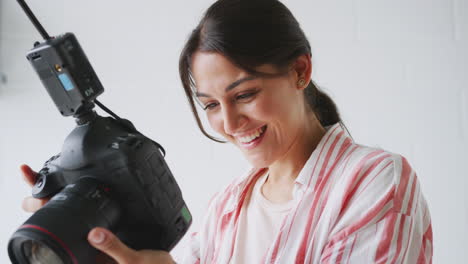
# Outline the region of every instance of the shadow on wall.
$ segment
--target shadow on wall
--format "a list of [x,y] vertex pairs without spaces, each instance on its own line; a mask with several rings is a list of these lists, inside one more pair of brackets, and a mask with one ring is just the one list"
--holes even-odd
[[[2,72],[0,72],[0,84],[3,85],[7,83],[7,76]],[[1,61],[1,57],[0,59]],[[1,63],[0,65],[1,67]]]

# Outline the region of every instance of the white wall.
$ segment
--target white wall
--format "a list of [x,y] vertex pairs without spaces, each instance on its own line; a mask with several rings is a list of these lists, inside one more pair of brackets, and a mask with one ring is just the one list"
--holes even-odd
[[[296,16],[310,40],[313,50],[314,78],[336,101],[347,125],[356,141],[366,145],[377,146],[405,155],[417,172],[432,215],[434,235],[434,263],[459,263],[468,258],[468,193],[468,173],[461,167],[468,162],[468,56],[468,0],[317,0],[289,1],[283,1]],[[244,171],[247,165],[238,151],[231,146],[211,143],[199,133],[185,100],[178,76],[178,56],[184,41],[211,1],[91,1],[29,0],[30,5],[51,35],[70,31],[76,34],[106,89],[100,100],[121,115],[130,119],[142,132],[163,144],[168,151],[167,160],[182,189],[186,200],[194,216],[193,230],[197,229],[207,202],[212,194],[231,179]],[[0,263],[8,263],[6,248],[8,239],[17,226],[29,216],[20,209],[21,200],[31,192],[21,179],[18,167],[22,162],[39,169],[48,157],[60,151],[61,142],[74,126],[73,119],[61,117],[25,58],[25,54],[40,37],[15,1],[0,0],[0,71],[7,75],[8,83],[0,85],[0,202],[2,207],[0,234]]]

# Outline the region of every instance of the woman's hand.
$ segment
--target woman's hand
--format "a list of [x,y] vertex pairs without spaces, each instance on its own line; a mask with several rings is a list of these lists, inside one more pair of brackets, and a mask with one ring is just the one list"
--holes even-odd
[[175,263],[171,256],[168,252],[159,250],[143,250],[137,251],[128,247],[124,244],[113,234],[109,231],[103,228],[97,227],[90,231],[88,235],[88,240],[90,244],[116,261],[103,260],[99,263],[137,264],[173,264]]
[[[142,250],[138,251],[131,249],[121,242],[116,236],[106,229],[97,227],[91,230],[88,235],[88,241],[91,245],[105,254],[99,255],[97,261],[98,264],[108,264],[112,263],[123,264],[171,264],[175,263],[168,252],[159,250]],[[39,199],[29,196],[24,199],[22,205],[23,209],[28,212],[35,212],[41,208],[49,199],[47,198]],[[36,183],[38,173],[34,171],[27,165],[21,165],[20,168],[24,179],[28,185],[32,187]]]
[[[47,198],[40,199],[34,198],[31,196],[24,198],[22,205],[23,210],[27,211],[28,212],[34,212],[40,209],[49,199]],[[35,183],[37,179],[38,174],[34,171],[27,165],[22,164],[20,167],[21,173],[22,171],[23,178],[30,187],[32,187]]]

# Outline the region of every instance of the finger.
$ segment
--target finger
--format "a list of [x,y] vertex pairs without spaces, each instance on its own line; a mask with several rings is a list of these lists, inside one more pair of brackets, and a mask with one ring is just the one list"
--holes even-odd
[[134,250],[129,248],[124,244],[113,234],[109,231],[103,228],[98,227],[90,231],[88,235],[88,240],[91,245],[113,258],[117,263],[122,264],[136,263],[137,254]]
[[37,177],[37,173],[31,169],[28,165],[27,165],[24,164],[20,166],[21,173],[22,171],[23,178],[31,187],[35,184]]
[[97,257],[96,255],[96,259],[95,263],[100,264],[118,264],[114,259],[105,254],[101,252],[100,251]]
[[23,199],[22,206],[23,210],[27,212],[35,212],[41,208],[47,201],[46,199],[38,199],[31,197],[27,197]]

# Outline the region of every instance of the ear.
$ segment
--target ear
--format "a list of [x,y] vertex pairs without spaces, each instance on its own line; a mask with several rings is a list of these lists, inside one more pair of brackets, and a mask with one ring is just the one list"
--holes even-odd
[[[312,67],[310,54],[303,54],[298,57],[295,61],[293,66],[293,70],[295,75],[295,82],[298,89],[302,90],[306,88],[311,80]],[[301,79],[305,80],[303,81],[305,82],[300,82]]]

